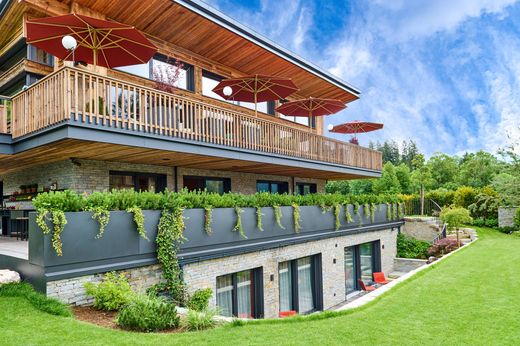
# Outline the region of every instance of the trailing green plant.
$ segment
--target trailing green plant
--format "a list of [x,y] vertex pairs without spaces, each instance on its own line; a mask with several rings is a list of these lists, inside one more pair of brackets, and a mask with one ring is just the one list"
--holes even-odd
[[139,206],[134,206],[127,208],[127,210],[126,211],[133,214],[133,219],[135,224],[137,228],[138,233],[143,239],[148,240],[149,240],[146,234],[146,232],[144,224],[144,214],[142,210]]
[[375,221],[375,217],[376,205],[375,203],[371,203],[370,208],[370,212],[371,222],[374,223]]
[[262,216],[264,215],[261,211],[261,207],[256,207],[256,215],[257,227],[260,231],[264,231],[263,226],[262,220]]
[[53,315],[67,317],[72,317],[72,314],[69,307],[56,299],[48,297],[45,295],[35,291],[31,285],[24,282],[18,283],[9,283],[0,285],[0,298],[11,297],[17,297],[26,299],[34,307],[39,310]]
[[158,331],[176,328],[180,325],[180,318],[177,313],[176,306],[161,298],[144,295],[138,295],[122,308],[117,317],[117,323],[121,328],[144,332]]
[[62,246],[61,235],[67,223],[67,220],[64,212],[60,210],[53,210],[52,213],[53,232],[51,241],[52,245],[58,256],[62,256],[63,252],[62,251]]
[[386,216],[388,221],[390,221],[392,218],[392,208],[390,203],[386,203],[386,210],[387,214]]
[[360,226],[363,225],[363,221],[360,209],[360,204],[356,202],[354,204],[354,212],[358,217]]
[[403,219],[405,215],[404,208],[404,203],[398,203],[399,211],[399,218],[402,219]]
[[88,282],[84,284],[87,295],[90,295],[94,297],[94,302],[93,306],[97,309],[111,311],[118,310],[128,303],[134,298],[135,294],[132,290],[125,275],[121,273],[117,274],[114,272],[108,272],[100,284],[95,284]]
[[353,220],[352,216],[348,207],[348,204],[346,204],[344,205],[345,213],[345,218],[347,223],[349,223],[353,221]]
[[392,203],[393,209],[393,218],[394,220],[398,219],[398,212],[397,203]]
[[299,233],[301,229],[300,220],[300,210],[298,205],[296,204],[294,204],[292,205],[293,209],[293,217],[294,227],[295,233]]
[[90,207],[88,210],[92,212],[92,219],[96,220],[99,224],[99,228],[98,233],[95,238],[98,239],[102,237],[104,233],[105,229],[108,224],[110,220],[110,212],[106,207],[100,206],[96,206],[94,207]]
[[365,203],[363,207],[364,211],[364,214],[365,218],[369,219],[371,216],[370,205],[369,203]]
[[337,231],[339,230],[341,226],[340,219],[340,213],[341,207],[339,204],[335,204],[334,207],[335,228],[335,231]]
[[211,221],[212,223],[212,208],[210,207],[206,207],[204,208],[205,212],[205,217],[204,228],[207,234],[212,234]]
[[285,229],[281,222],[282,215],[282,211],[280,206],[278,205],[274,205],[273,207],[275,219],[277,224],[281,229]]
[[209,301],[213,293],[212,289],[210,288],[207,288],[203,289],[199,289],[194,292],[189,298],[187,305],[187,306],[190,310],[201,311],[208,309],[209,303]]
[[181,207],[177,207],[172,211],[164,210],[159,221],[156,240],[157,248],[157,258],[162,267],[163,275],[165,282],[154,286],[148,292],[157,295],[160,291],[165,291],[169,292],[174,302],[182,306],[186,303],[187,295],[185,285],[182,279],[180,266],[178,265],[177,253],[180,246],[185,239],[183,234],[185,227],[183,213],[184,209]]
[[237,207],[235,207],[236,219],[236,223],[233,229],[233,231],[238,232],[242,238],[247,239],[247,237],[245,234],[242,222],[242,218],[241,215],[243,212],[243,210],[241,208]]
[[185,328],[190,331],[198,331],[208,329],[215,327],[217,323],[214,318],[218,313],[216,309],[206,309],[204,310],[189,310],[186,317],[184,324]]

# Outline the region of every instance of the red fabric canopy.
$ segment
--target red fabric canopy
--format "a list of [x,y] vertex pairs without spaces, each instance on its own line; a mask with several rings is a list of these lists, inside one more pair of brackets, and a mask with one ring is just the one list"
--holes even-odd
[[384,125],[382,123],[378,123],[357,121],[350,122],[334,126],[330,132],[338,133],[351,134],[369,132],[377,130],[383,128]]
[[67,15],[30,20],[26,21],[27,39],[28,43],[64,60],[72,60],[72,52],[64,48],[61,41],[64,36],[69,35],[75,38],[77,42],[77,47],[74,52],[74,60],[109,68],[146,63],[156,53],[157,49],[144,35],[132,26],[72,13]]
[[[291,79],[282,77],[259,75],[251,75],[238,78],[223,79],[212,91],[227,100],[250,102],[259,102],[272,101],[284,98],[299,90]],[[232,90],[232,93],[228,96],[224,94],[224,88],[229,86]]]
[[288,102],[276,108],[278,112],[288,116],[309,117],[330,115],[338,112],[346,108],[346,106],[341,100],[330,99],[314,98],[310,97],[310,98]]

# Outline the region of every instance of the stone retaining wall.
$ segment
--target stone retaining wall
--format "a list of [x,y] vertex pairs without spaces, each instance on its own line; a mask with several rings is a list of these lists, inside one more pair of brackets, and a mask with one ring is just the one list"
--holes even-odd
[[436,224],[436,219],[432,217],[404,217],[405,224],[401,228],[401,232],[406,235],[419,240],[426,241],[431,243],[433,240],[440,232]]
[[500,207],[498,210],[498,221],[499,227],[510,227],[514,226],[514,224],[513,220],[515,215],[518,208],[519,207]]

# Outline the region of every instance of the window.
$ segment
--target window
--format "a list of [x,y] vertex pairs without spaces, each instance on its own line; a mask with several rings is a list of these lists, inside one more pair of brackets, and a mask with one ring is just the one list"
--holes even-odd
[[280,312],[289,311],[296,311],[301,314],[304,314],[323,309],[323,302],[321,268],[321,255],[313,255],[315,256],[306,257],[285,262],[279,263],[279,292]]
[[110,190],[115,189],[133,189],[136,191],[144,191],[161,192],[165,190],[166,186],[166,175],[160,174],[141,173],[133,172],[127,172],[109,171],[109,186]]
[[[202,78],[202,91],[203,95],[227,102],[254,110],[255,108],[255,104],[250,102],[246,102],[226,100],[217,94],[212,91],[217,85],[224,77],[215,74],[204,70]],[[259,102],[257,105],[257,110],[267,114],[274,115],[274,102]]]
[[[144,78],[153,80],[158,79],[165,81],[169,80],[167,76],[170,68],[174,68],[175,59],[170,59],[164,55],[160,54],[156,54],[148,63],[115,68],[118,70],[136,75]],[[190,91],[194,91],[194,70],[192,65],[183,62],[183,67],[180,71],[177,80],[173,86]]]
[[52,55],[48,53],[41,49],[31,45],[28,45],[27,48],[28,59],[39,63],[51,66],[55,65],[54,64],[54,59]]
[[309,122],[310,123],[312,124],[312,128],[316,128],[316,119],[314,116],[311,120],[307,117],[303,117],[287,116],[280,114],[280,118],[293,122],[307,126],[309,126]]
[[217,305],[221,310],[222,316],[245,318],[259,318],[263,316],[263,271],[261,267],[255,269],[238,272],[217,277],[216,299]]
[[296,185],[296,189],[298,194],[303,195],[314,193],[318,192],[317,191],[317,185],[313,183],[297,183]]
[[344,248],[344,255],[345,286],[347,295],[354,292],[359,289],[358,280],[359,279],[363,280],[366,284],[372,282],[373,278],[373,273],[379,271],[381,266],[380,251],[380,241],[375,241]]
[[183,176],[183,187],[188,189],[190,191],[202,190],[206,190],[207,192],[223,194],[231,191],[231,179],[229,178],[208,177],[194,176]]
[[262,192],[277,193],[281,194],[290,192],[289,191],[288,186],[288,183],[286,182],[263,181],[257,181],[257,192]]

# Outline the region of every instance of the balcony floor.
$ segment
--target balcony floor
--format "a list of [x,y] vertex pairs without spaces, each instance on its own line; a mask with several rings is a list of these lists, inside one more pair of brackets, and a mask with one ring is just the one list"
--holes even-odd
[[28,241],[17,240],[16,238],[8,237],[0,237],[0,255],[2,255],[19,258],[21,259],[28,260],[28,249],[29,245]]

